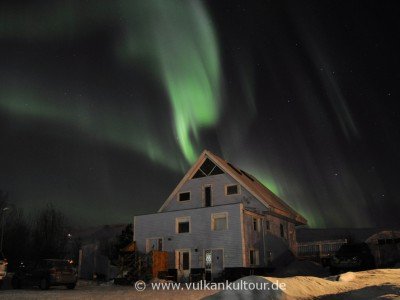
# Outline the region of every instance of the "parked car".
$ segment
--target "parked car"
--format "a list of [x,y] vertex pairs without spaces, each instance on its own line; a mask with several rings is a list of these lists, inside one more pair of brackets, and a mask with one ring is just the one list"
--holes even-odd
[[7,274],[7,267],[8,263],[7,260],[1,252],[0,255],[0,288]]
[[343,244],[333,257],[331,261],[331,273],[335,274],[339,273],[343,271],[355,271],[371,269],[375,267],[375,261],[370,249],[366,243],[359,243],[355,244]]
[[48,289],[52,286],[65,286],[69,289],[74,289],[77,282],[77,273],[75,268],[68,260],[54,259],[43,259],[36,262],[21,262],[13,277],[11,282],[14,289],[17,289],[27,285],[32,286],[38,286],[43,290]]

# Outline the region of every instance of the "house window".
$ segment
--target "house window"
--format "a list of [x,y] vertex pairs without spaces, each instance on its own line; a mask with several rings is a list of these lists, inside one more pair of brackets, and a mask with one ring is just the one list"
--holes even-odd
[[180,234],[181,233],[189,233],[190,231],[190,217],[179,217],[181,218],[176,218],[176,233]]
[[280,235],[283,239],[285,236],[284,232],[284,228],[283,224],[280,224]]
[[162,238],[149,238],[147,239],[146,240],[146,252],[148,252],[154,250],[162,251],[163,249],[163,242]]
[[183,193],[179,193],[179,201],[186,201],[190,200],[190,192],[181,192]]
[[211,215],[211,227],[213,231],[217,231],[226,230],[228,227],[228,213],[224,212],[225,213],[216,213]]
[[250,265],[255,266],[255,265],[259,265],[259,251],[257,250],[251,249],[249,253],[249,259]]
[[224,172],[209,159],[207,158],[202,165],[194,175],[192,178],[195,179],[195,178],[199,178],[209,176],[223,174]]
[[212,206],[212,195],[211,186],[205,186],[204,189],[204,205],[205,207],[209,207]]
[[266,229],[269,230],[270,230],[270,224],[269,220],[266,220]]
[[253,230],[255,231],[259,231],[260,229],[260,219],[256,218],[254,218],[252,219],[253,223],[252,221],[253,226]]
[[226,195],[234,195],[239,194],[239,185],[230,185],[226,186]]

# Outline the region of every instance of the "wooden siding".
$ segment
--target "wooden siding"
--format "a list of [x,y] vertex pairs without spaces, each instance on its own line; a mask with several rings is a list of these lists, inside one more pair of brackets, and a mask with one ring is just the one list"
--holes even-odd
[[[184,183],[178,192],[172,200],[163,210],[163,212],[204,207],[204,197],[203,192],[205,186],[211,186],[212,196],[212,206],[224,205],[238,203],[243,203],[245,207],[263,211],[267,210],[267,207],[252,195],[243,187],[239,188],[240,194],[234,195],[225,195],[225,188],[227,185],[240,184],[227,174],[221,174],[201,178],[191,179]],[[188,201],[179,201],[178,198],[180,192],[191,192],[191,199]]]
[[[191,252],[191,268],[203,268],[204,250],[209,249],[224,249],[224,267],[243,267],[242,252],[242,241],[240,215],[243,205],[237,202],[236,204],[224,205],[202,208],[165,212],[139,216],[135,216],[134,221],[134,237],[138,251],[146,252],[146,239],[154,237],[163,237],[163,251],[168,251],[168,264],[169,268],[175,268],[175,250],[189,248]],[[220,231],[211,231],[211,217],[212,213],[221,213],[228,212],[228,229]],[[180,217],[190,217],[190,233],[176,233],[176,225],[175,220]]]
[[[243,217],[244,239],[244,266],[251,267],[249,257],[250,249],[259,250],[259,265],[257,266],[263,267],[268,265],[269,253],[271,253],[272,259],[272,265],[278,266],[287,262],[292,256],[292,254],[296,254],[295,225],[292,223],[280,218],[270,215],[261,215],[248,211],[244,211]],[[253,218],[259,219],[260,230],[254,231],[253,226]],[[280,224],[282,224],[284,229],[284,237],[281,237],[280,232]],[[267,229],[267,221],[269,224],[269,229]]]

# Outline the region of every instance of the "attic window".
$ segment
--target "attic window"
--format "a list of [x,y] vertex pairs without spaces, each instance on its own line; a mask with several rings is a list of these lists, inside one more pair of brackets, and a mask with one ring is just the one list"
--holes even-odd
[[180,193],[179,196],[179,201],[186,201],[190,200],[190,192],[182,192],[184,193]]
[[199,169],[194,175],[192,178],[199,178],[214,175],[223,174],[224,172],[209,159],[207,158],[203,163]]
[[239,194],[239,186],[237,185],[229,185],[227,186],[226,187],[226,195],[234,195]]

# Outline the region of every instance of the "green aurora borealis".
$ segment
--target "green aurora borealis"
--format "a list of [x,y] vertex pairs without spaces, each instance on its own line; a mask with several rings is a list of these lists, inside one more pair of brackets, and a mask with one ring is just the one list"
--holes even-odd
[[[393,101],[397,92],[395,46],[391,41],[386,22],[393,9],[381,8],[385,15],[367,5],[360,13],[349,6],[345,11],[339,3],[326,7],[322,4],[306,2],[271,2],[147,0],[143,1],[74,1],[12,2],[0,4],[1,69],[0,74],[0,133],[4,137],[0,155],[0,189],[9,190],[16,202],[33,210],[44,202],[53,202],[63,208],[70,208],[75,219],[82,220],[81,211],[87,211],[91,223],[130,221],[132,215],[156,211],[171,190],[204,149],[212,151],[255,176],[265,185],[308,219],[310,226],[361,227],[383,225],[397,221],[387,216],[398,208],[396,172],[400,165],[398,157],[398,113]],[[93,202],[100,209],[92,211]]]
[[[48,11],[37,10],[35,14],[25,15],[3,14],[13,18],[4,18],[0,37],[14,36],[38,40],[54,39],[82,34],[86,31],[95,30],[94,26],[87,23],[87,19],[94,19],[96,24],[102,20],[113,22],[124,28],[123,35],[115,44],[115,53],[123,62],[132,64],[149,63],[150,67],[146,71],[151,72],[157,82],[163,85],[170,101],[176,139],[184,157],[189,164],[194,162],[202,150],[198,145],[199,129],[211,127],[217,123],[220,109],[220,67],[216,37],[210,20],[200,2],[157,1],[152,0],[147,2],[120,1],[117,5],[109,7],[103,3],[93,11],[87,7],[86,14],[78,14],[78,8],[71,5],[55,5]],[[83,118],[76,118],[80,111],[81,107],[76,110],[70,107],[65,107],[54,99],[41,99],[28,90],[21,94],[19,87],[2,95],[0,104],[10,112],[35,118],[44,118],[52,121],[66,122],[73,126],[77,125],[87,133],[102,132],[105,140],[124,146],[131,147],[158,163],[168,163],[167,156],[163,156],[162,145],[158,144],[152,132],[146,130],[142,123],[138,124],[129,120],[124,120],[124,126],[116,130],[114,124],[119,122],[112,114],[104,113],[106,119],[96,120],[96,125]],[[35,26],[39,20],[45,19],[44,23],[55,24],[50,27]],[[115,18],[119,11],[126,17],[123,23]],[[175,163],[169,166],[176,170]],[[131,116],[131,120],[139,118]],[[151,15],[151,19],[144,17]]]

